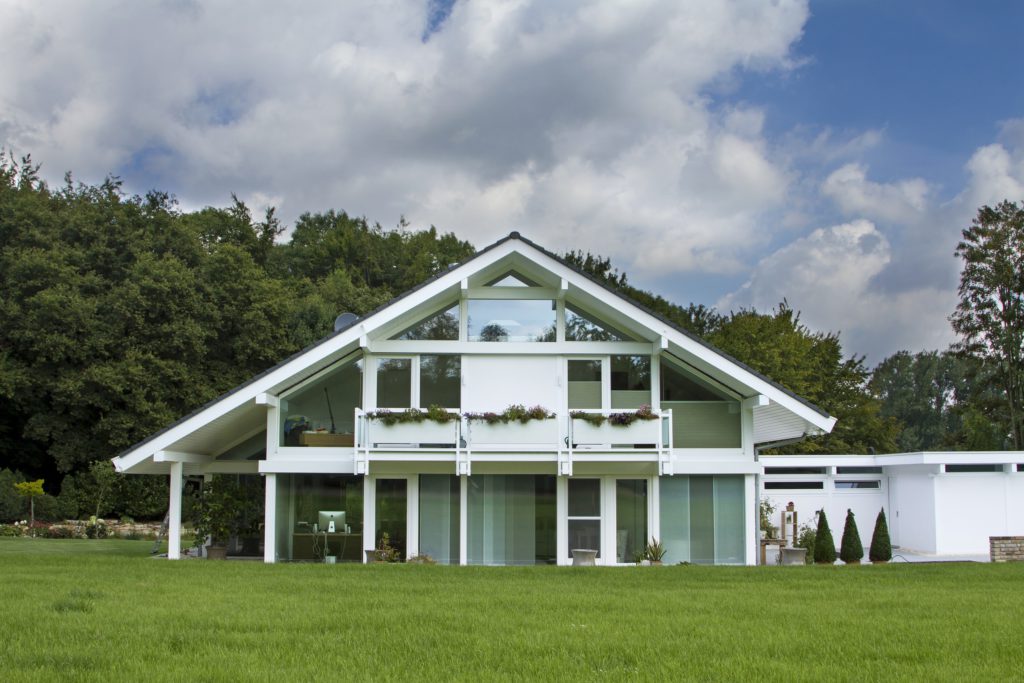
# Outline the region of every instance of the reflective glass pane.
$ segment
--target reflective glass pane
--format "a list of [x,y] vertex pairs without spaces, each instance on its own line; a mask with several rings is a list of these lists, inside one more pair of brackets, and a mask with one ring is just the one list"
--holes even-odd
[[641,356],[612,355],[611,360],[611,400],[613,409],[632,409],[651,404],[651,383],[650,356]]
[[568,408],[573,409],[602,409],[602,365],[600,360],[568,360]]
[[567,341],[632,341],[629,336],[617,330],[610,325],[581,310],[569,304],[565,305],[565,336]]
[[568,537],[570,556],[572,556],[571,551],[575,549],[594,550],[600,550],[600,520],[582,520],[570,519],[568,522]]
[[320,377],[281,399],[281,444],[287,446],[352,446],[352,434],[354,430],[354,410],[361,406],[362,390],[362,360],[352,360],[328,371]]
[[407,513],[407,479],[377,479],[376,484],[376,542],[378,546],[384,533],[388,533],[390,545],[398,550],[401,558],[406,559]]
[[568,482],[568,516],[573,517],[600,517],[601,513],[600,496],[600,479],[587,479],[571,478]]
[[459,533],[460,487],[458,476],[450,475],[438,475],[420,474],[419,479],[420,492],[419,497],[419,552],[432,558],[440,564],[459,564]]
[[546,475],[474,475],[468,479],[468,561],[472,564],[500,565],[554,563],[556,555],[555,477]]
[[742,476],[714,476],[715,542],[715,564],[742,564],[744,560],[744,481]]
[[648,541],[647,528],[647,481],[642,479],[616,480],[616,558],[619,563],[635,561],[638,553],[642,552]]
[[460,405],[461,385],[461,356],[455,355],[420,355],[420,407],[425,408],[436,405],[446,408],[458,409]]
[[392,338],[398,340],[459,340],[459,304],[450,308],[433,314],[415,324]]
[[696,564],[713,564],[715,560],[714,505],[714,487],[713,476],[690,476],[690,561]]
[[378,360],[377,381],[377,406],[383,408],[407,408],[411,406],[411,359],[404,359],[387,358]]
[[689,477],[683,476],[661,477],[659,485],[661,540],[666,549],[665,564],[674,564],[685,561],[690,561],[690,522]]
[[552,300],[469,300],[468,305],[468,333],[470,341],[497,342],[528,342],[555,341],[555,325],[556,321],[555,304]]
[[[278,474],[276,508],[277,512],[276,527],[277,556],[283,560],[322,561],[325,554],[336,556],[338,562],[361,562],[363,558],[362,525],[363,515],[363,477],[351,475],[294,474]],[[335,533],[325,535],[318,525],[321,512],[345,513],[345,528],[336,528]]]

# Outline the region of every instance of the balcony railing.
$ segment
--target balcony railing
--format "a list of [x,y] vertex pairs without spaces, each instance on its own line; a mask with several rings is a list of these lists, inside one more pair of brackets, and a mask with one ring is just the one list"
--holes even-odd
[[636,419],[627,424],[618,424],[631,411],[611,410],[571,411],[576,414],[601,415],[605,420],[588,420],[562,412],[548,419],[489,423],[480,419],[471,419],[455,410],[446,411],[455,419],[445,422],[431,420],[413,421],[398,419],[389,424],[383,418],[356,408],[355,413],[355,434],[354,438],[356,473],[367,473],[369,461],[383,457],[400,458],[402,454],[453,453],[458,474],[469,474],[475,456],[491,453],[550,454],[557,456],[559,474],[570,475],[575,453],[656,454],[660,473],[670,474],[673,431],[671,410],[651,411],[654,419]]

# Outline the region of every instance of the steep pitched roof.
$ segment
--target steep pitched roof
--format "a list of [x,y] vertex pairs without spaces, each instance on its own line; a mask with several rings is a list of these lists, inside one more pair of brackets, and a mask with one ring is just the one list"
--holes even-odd
[[[137,456],[149,446],[171,432],[191,421],[199,421],[200,416],[245,392],[257,394],[267,390],[261,383],[299,359],[310,355],[339,338],[347,335],[378,315],[458,271],[467,269],[472,264],[507,243],[517,240],[614,297],[662,323],[675,333],[713,353],[723,361],[756,378],[790,400],[797,402],[817,415],[818,419],[813,420],[817,428],[829,432],[835,421],[826,411],[713,346],[705,340],[605,283],[523,236],[517,231],[513,231],[462,262],[452,265],[419,284],[283,360],[128,448],[113,459],[119,470],[131,455]],[[153,451],[162,449],[165,445],[155,445]]]

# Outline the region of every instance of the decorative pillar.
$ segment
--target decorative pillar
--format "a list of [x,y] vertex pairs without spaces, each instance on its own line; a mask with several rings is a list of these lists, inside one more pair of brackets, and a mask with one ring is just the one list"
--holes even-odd
[[276,520],[277,482],[275,473],[264,474],[265,488],[264,550],[264,563],[272,563],[276,562]]
[[170,469],[168,548],[168,559],[177,560],[181,558],[181,527],[183,462],[170,462]]

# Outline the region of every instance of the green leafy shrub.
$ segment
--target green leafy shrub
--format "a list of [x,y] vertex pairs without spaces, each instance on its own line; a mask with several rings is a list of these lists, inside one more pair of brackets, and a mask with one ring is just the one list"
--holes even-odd
[[836,557],[836,553],[834,541],[828,523],[824,509],[818,511],[818,518],[815,541],[814,552],[814,562],[817,564],[834,564]]
[[653,563],[656,562],[661,563],[667,551],[663,543],[652,536],[651,541],[644,547],[644,558]]
[[102,539],[107,538],[110,534],[109,529],[103,519],[97,519],[95,516],[90,518],[89,522],[85,528],[86,537],[90,539]]
[[806,565],[814,563],[814,552],[816,536],[816,529],[808,524],[803,524],[800,528],[794,546],[806,549],[805,560]]
[[891,542],[887,526],[886,516],[883,507],[877,516],[869,552],[869,559],[873,562],[889,562],[892,558],[892,553]]
[[401,561],[401,557],[399,551],[390,544],[390,537],[388,533],[383,532],[376,548],[377,554],[377,560],[381,562],[396,563]]
[[0,524],[0,537],[21,537],[24,533],[25,528],[19,522],[14,524]]
[[845,522],[843,534],[841,541],[840,558],[845,564],[859,564],[864,555],[864,551],[852,510],[848,508],[848,513]]
[[765,532],[767,538],[777,538],[778,529],[771,521],[772,515],[777,511],[777,507],[773,504],[769,498],[764,497],[760,499],[759,508],[759,530]]
[[68,539],[77,537],[72,527],[56,525],[52,525],[46,529],[43,535],[47,538],[56,539]]

